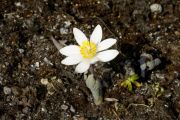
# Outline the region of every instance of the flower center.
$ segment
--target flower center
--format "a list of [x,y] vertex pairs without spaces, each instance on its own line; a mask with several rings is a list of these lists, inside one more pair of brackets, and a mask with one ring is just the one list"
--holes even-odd
[[80,47],[80,51],[81,55],[85,58],[93,58],[96,54],[96,48],[97,50],[96,45],[97,44],[93,44],[95,43],[88,41],[90,40],[85,40],[87,41],[84,41]]

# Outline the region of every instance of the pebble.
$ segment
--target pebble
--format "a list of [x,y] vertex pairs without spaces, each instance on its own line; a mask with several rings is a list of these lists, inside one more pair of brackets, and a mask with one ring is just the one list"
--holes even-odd
[[47,109],[43,107],[41,109],[42,112],[47,112]]
[[173,94],[169,91],[166,91],[164,94],[165,99],[166,98],[170,98],[172,95]]
[[161,13],[162,11],[162,6],[159,4],[155,3],[150,5],[150,9],[152,13]]
[[73,115],[73,120],[86,120],[85,117],[79,115],[75,115],[74,117]]
[[103,100],[110,102],[115,102],[120,101],[118,99],[114,98],[106,98]]
[[54,85],[52,83],[48,83],[47,86],[48,93],[49,95],[53,95],[55,91]]
[[39,68],[39,62],[36,62],[35,65],[36,68]]
[[18,7],[22,6],[21,2],[15,2],[15,5]]
[[61,106],[62,111],[63,110],[67,110],[68,108],[68,106],[64,104],[62,105]]
[[19,53],[24,53],[24,49],[19,49]]
[[72,22],[68,21],[63,22],[65,23],[65,28],[69,27],[71,24],[71,23]]
[[50,65],[53,65],[53,63],[45,57],[43,60],[44,62]]
[[12,93],[16,96],[21,94],[21,90],[17,87],[15,86],[10,89],[12,89]]
[[165,79],[165,75],[160,73],[156,73],[155,75],[157,78],[163,80],[161,79]]
[[7,94],[11,94],[11,88],[5,86],[5,87],[3,88],[4,94],[9,95]]
[[43,85],[47,85],[49,83],[48,80],[49,79],[45,79],[43,78],[42,77],[41,82]]
[[175,31],[175,33],[174,31],[175,35],[180,36],[180,31]]
[[26,107],[22,109],[22,112],[26,114],[31,110],[27,107]]
[[62,35],[67,34],[68,34],[68,29],[64,28],[60,28],[60,32]]
[[58,81],[61,85],[63,82],[61,79],[57,79],[57,83]]

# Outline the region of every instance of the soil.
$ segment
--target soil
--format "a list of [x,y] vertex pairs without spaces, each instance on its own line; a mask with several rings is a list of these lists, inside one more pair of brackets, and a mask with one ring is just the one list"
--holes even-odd
[[[0,120],[72,120],[128,120],[175,120],[180,119],[180,1],[176,0],[17,0],[1,0],[0,3],[0,93]],[[105,101],[100,105],[95,105],[91,93],[85,84],[83,74],[78,74],[74,72],[75,66],[66,66],[61,64],[61,61],[64,57],[58,51],[51,39],[51,36],[63,45],[76,44],[72,31],[74,26],[84,31],[86,35],[90,35],[92,31],[97,24],[101,25],[103,29],[103,39],[112,37],[117,39],[116,49],[121,52],[117,58],[108,63],[99,63],[94,67],[95,77],[102,81],[103,85],[104,98],[114,98],[119,101]],[[137,81],[142,82],[142,86],[138,88],[134,86],[132,92],[117,84],[125,80],[124,67],[129,60],[134,66],[134,68],[140,76],[139,70],[140,68],[138,61],[142,53],[149,53],[155,58],[160,58],[162,63],[153,70],[147,71],[145,78],[141,78]],[[149,6],[154,3],[159,3],[162,7],[162,12],[158,13],[152,13]]]

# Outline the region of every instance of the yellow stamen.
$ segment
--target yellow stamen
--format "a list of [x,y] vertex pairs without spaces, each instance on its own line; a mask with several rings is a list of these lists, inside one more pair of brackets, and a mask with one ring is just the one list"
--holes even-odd
[[80,51],[81,55],[85,58],[93,58],[96,54],[96,48],[97,50],[96,45],[97,44],[93,44],[95,43],[88,41],[90,40],[85,40],[87,41],[84,41],[80,47]]

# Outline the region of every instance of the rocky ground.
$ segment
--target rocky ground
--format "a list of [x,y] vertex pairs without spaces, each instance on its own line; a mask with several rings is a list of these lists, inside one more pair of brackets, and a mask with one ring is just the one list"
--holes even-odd
[[[180,119],[180,25],[180,0],[18,0],[1,0],[0,3],[0,93],[0,120],[64,120],[120,120],[175,120]],[[82,30],[89,36],[97,24],[101,25],[103,29],[103,38],[113,37],[118,40],[116,48],[121,52],[117,58],[109,63],[97,63],[95,76],[104,83],[104,98],[111,98],[112,101],[104,101],[102,105],[96,106],[93,101],[92,95],[86,86],[82,74],[75,74],[73,66],[65,66],[60,63],[64,57],[58,51],[51,39],[52,37],[64,45],[76,44],[72,32],[73,26]],[[155,58],[161,59],[161,64],[152,70],[147,71],[145,79],[140,77],[138,81],[142,83],[142,86],[138,88],[134,86],[132,92],[118,84],[125,80],[124,67],[128,61],[135,65],[134,69],[139,71],[140,67],[138,63],[141,53],[149,53]],[[150,9],[150,6],[155,3],[161,5],[157,8]]]

